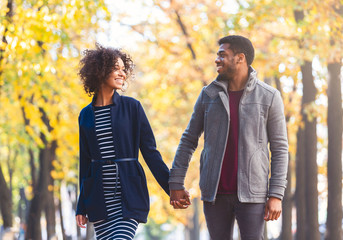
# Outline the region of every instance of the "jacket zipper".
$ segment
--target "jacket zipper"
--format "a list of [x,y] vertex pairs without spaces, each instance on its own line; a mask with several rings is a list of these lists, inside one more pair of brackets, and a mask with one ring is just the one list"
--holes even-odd
[[[215,203],[218,188],[221,172],[222,168],[223,160],[225,154],[225,150],[224,150],[221,161],[218,177],[216,186],[215,190],[214,199],[212,203],[213,206]],[[247,87],[245,87],[241,98],[239,102],[239,106],[238,117],[240,116],[241,103],[246,94],[246,91]],[[238,182],[239,176],[239,162],[238,160],[237,167],[237,197],[239,194],[238,195],[238,190],[239,180]],[[230,113],[229,111],[228,127],[227,136],[226,134],[225,148],[227,144],[227,141],[230,129],[229,130],[230,118]],[[240,127],[239,125],[238,146],[240,146]],[[225,92],[229,101],[229,95],[226,89]],[[239,153],[239,149],[238,150],[238,151],[237,155]],[[230,109],[229,110],[230,112]]]
[[[240,135],[241,135],[241,124],[239,124],[238,144],[239,149],[238,147],[237,158],[237,196],[239,200],[240,198],[240,190],[239,192],[240,186],[240,180],[239,182],[240,176],[240,165],[239,156],[240,148],[242,147]],[[246,94],[246,87],[243,92],[242,96],[239,102],[238,118],[240,119],[241,105],[241,103],[244,98]]]
[[[222,167],[224,155],[225,155],[225,150],[224,150],[222,155],[219,171],[218,177],[215,190],[214,199],[212,203],[213,206],[215,204],[217,192],[220,179]],[[226,148],[229,133],[230,129],[229,130],[230,122],[230,109],[229,107],[228,116],[228,128],[226,136],[225,145],[224,145]],[[226,89],[224,89],[227,97],[229,102],[229,97],[228,93]]]

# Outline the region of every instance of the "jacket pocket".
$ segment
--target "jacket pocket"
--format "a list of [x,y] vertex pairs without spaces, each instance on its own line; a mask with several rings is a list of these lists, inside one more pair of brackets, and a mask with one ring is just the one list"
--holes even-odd
[[147,211],[149,208],[149,197],[147,187],[145,183],[144,185],[144,180],[139,176],[128,176],[127,180],[128,180],[125,184],[125,200],[127,203],[128,208],[131,210],[140,210]]
[[262,144],[263,143],[263,139],[264,125],[264,112],[261,111],[260,113],[259,124],[259,144]]
[[201,154],[200,161],[200,177],[199,186],[202,192],[207,190],[207,185],[208,181],[207,177],[208,169],[208,162],[207,155],[205,150],[203,150]]
[[86,200],[90,195],[92,190],[93,182],[94,182],[92,177],[89,177],[82,180],[82,182],[83,194]]
[[257,149],[250,159],[249,166],[249,189],[251,193],[261,195],[266,195],[268,190],[269,165],[269,160],[265,153],[263,152],[261,148]]

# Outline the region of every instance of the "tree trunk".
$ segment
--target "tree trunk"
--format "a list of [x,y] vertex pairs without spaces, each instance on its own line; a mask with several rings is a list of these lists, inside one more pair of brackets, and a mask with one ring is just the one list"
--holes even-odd
[[305,186],[306,200],[306,224],[307,222],[306,231],[306,235],[307,239],[316,240],[320,240],[319,226],[318,221],[318,206],[317,173],[318,175],[317,166],[317,140],[316,125],[317,123],[316,116],[311,116],[311,118],[304,112],[305,108],[314,103],[316,95],[316,90],[312,73],[312,62],[307,61],[301,66],[302,76],[303,82],[302,115],[305,125],[304,133],[305,153],[305,163],[306,169],[305,174],[306,182]]
[[[5,228],[12,227],[13,222],[12,211],[12,204],[11,191],[8,187],[4,177],[2,169],[0,164],[0,210],[2,215],[3,221],[3,227]],[[2,37],[1,43],[5,46],[7,45],[6,35],[7,35],[8,28],[7,26],[12,22],[13,12],[13,0],[8,0],[7,2],[7,6],[8,10],[5,17],[8,23],[8,25],[4,26],[5,28]],[[2,63],[4,58],[4,54],[5,48],[1,46],[0,51],[0,78],[2,74]],[[2,84],[0,84],[0,95],[2,91]]]
[[56,234],[55,228],[56,226],[55,209],[54,196],[54,191],[49,189],[47,192],[47,199],[45,207],[45,213],[47,232],[47,238],[48,240],[53,238]]
[[50,239],[56,235],[56,220],[55,211],[56,213],[54,198],[54,180],[50,174],[53,169],[52,161],[56,158],[56,154],[57,144],[56,140],[55,140],[51,142],[50,151],[49,161],[48,162],[49,166],[48,182],[48,186],[49,190],[47,192],[47,200],[45,208],[47,227],[47,239]]
[[[6,37],[8,29],[8,25],[12,22],[13,13],[13,0],[8,0],[7,3],[7,5],[8,11],[7,11],[5,19],[9,22],[7,24],[5,27],[2,37],[2,45],[3,43],[6,47],[7,43]],[[1,47],[0,50],[0,67],[2,64],[2,63],[4,56],[5,47],[3,47]],[[0,84],[0,95],[2,91],[2,84]],[[0,69],[0,77],[2,74],[2,68],[1,66]]]
[[[36,180],[37,176],[35,163],[34,158],[34,154],[32,149],[30,147],[29,151],[30,161],[29,160],[30,164],[31,181],[32,190],[34,193],[37,183],[36,183],[37,181]],[[24,111],[23,109],[22,107],[22,111]]]
[[[288,171],[287,176],[288,183],[283,200],[282,205],[282,225],[281,236],[281,240],[291,240],[293,239],[292,234],[292,205],[291,180],[291,168],[289,163],[288,167]],[[290,158],[290,153],[289,155],[289,160]]]
[[[291,176],[292,178],[291,166],[290,161],[291,163],[291,155],[289,152],[289,161],[287,175],[287,182],[288,180],[287,186],[285,190],[285,194],[282,203],[282,223],[281,236],[281,240],[292,240],[292,215],[293,199],[291,190],[292,188]],[[281,83],[279,78],[275,77],[274,79],[276,84],[276,88],[278,89],[281,94],[282,98],[284,98],[284,95],[282,89]],[[290,119],[290,118],[289,114],[287,114],[285,118],[286,118],[286,124],[287,126]],[[292,102],[292,98],[290,96],[289,100],[290,104]],[[293,90],[295,93],[296,89],[294,86]]]
[[18,150],[15,150],[13,158],[11,154],[12,150],[10,147],[10,142],[8,141],[8,152],[7,162],[7,166],[9,177],[9,185],[10,197],[12,200],[13,188],[13,177],[15,162],[17,158],[18,152]]
[[[64,225],[63,213],[62,208],[61,191],[60,190],[60,197],[58,199],[58,209],[60,217],[60,222],[62,235],[62,239],[65,240],[66,240],[65,230]],[[58,185],[61,186],[61,184]],[[61,188],[59,189],[61,190]]]
[[12,202],[10,189],[8,187],[4,177],[1,165],[0,166],[0,190],[1,188],[0,195],[0,209],[2,216],[3,222],[3,226],[5,229],[8,228],[12,227],[13,220],[12,213]]
[[305,197],[305,160],[304,137],[304,130],[299,126],[297,134],[297,140],[296,163],[296,192],[295,196],[296,200],[296,215],[297,223],[296,240],[306,240],[306,211],[305,204],[306,206]]
[[[51,167],[52,161],[55,157],[57,145],[57,141],[48,142],[45,135],[41,131],[40,136],[45,148],[41,148],[39,152],[39,167],[40,165],[38,182],[36,188],[34,192],[34,196],[31,202],[29,211],[27,225],[27,230],[26,234],[25,239],[42,240],[41,232],[40,217],[41,219],[42,210],[45,208],[48,195],[48,187]],[[50,121],[44,109],[40,108],[42,122],[47,126],[49,133],[54,129],[50,125]],[[25,110],[22,108],[24,119],[26,119]],[[30,123],[25,121],[25,125]]]
[[[306,238],[298,238],[301,235],[297,235],[297,239],[305,239],[318,240],[320,239],[318,219],[318,201],[317,178],[317,164],[316,159],[317,151],[316,116],[310,116],[311,113],[307,114],[304,110],[308,107],[311,107],[315,100],[316,94],[316,90],[312,73],[312,62],[305,59],[304,62],[301,66],[303,89],[302,105],[301,108],[302,120],[304,123],[304,129],[302,141],[303,145],[297,144],[298,149],[302,148],[304,151],[303,155],[304,159],[304,164],[297,174],[297,177],[305,176],[304,192],[305,194],[305,201],[304,205],[306,218],[305,225],[306,236],[301,236]],[[300,25],[304,18],[304,10],[295,10],[294,13],[295,20]],[[299,40],[299,48],[304,50],[304,42],[307,40],[303,38]],[[298,212],[303,211],[303,209],[297,209]],[[296,200],[302,201],[299,196]],[[299,190],[296,194],[302,194]]]
[[39,156],[39,167],[40,165],[39,174],[39,178],[34,194],[34,196],[30,204],[30,206],[27,223],[27,230],[26,234],[25,239],[40,240],[42,239],[41,233],[41,229],[40,220],[42,211],[45,206],[46,201],[47,197],[48,183],[48,177],[50,173],[49,170],[49,160],[50,150],[46,142],[45,137],[41,132],[41,138],[46,148],[40,149]]
[[200,238],[200,234],[199,215],[199,198],[194,198],[193,201],[192,207],[193,213],[192,217],[188,220],[189,224],[186,225],[184,231],[185,240],[199,240]]
[[200,238],[200,233],[199,216],[199,198],[194,198],[193,201],[193,213],[192,222],[192,226],[193,227],[189,228],[189,234],[190,240],[199,240]]
[[19,191],[20,193],[20,199],[18,205],[18,216],[20,219],[20,224],[26,224],[26,220],[28,215],[28,201],[26,197],[24,188],[22,186]]
[[342,239],[342,162],[342,119],[342,104],[341,83],[340,78],[341,64],[338,62],[334,63],[328,63],[328,69],[329,77],[327,94],[328,98],[327,123],[328,127],[328,161],[327,165],[328,191],[327,221],[326,235],[325,240],[331,240]]

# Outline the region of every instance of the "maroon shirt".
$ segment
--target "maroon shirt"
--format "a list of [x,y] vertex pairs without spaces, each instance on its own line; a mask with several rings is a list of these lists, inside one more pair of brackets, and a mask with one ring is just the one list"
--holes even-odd
[[218,189],[218,194],[233,194],[237,193],[237,180],[238,158],[238,148],[239,126],[239,105],[240,99],[243,93],[243,90],[239,91],[229,91],[230,120],[229,133],[225,152],[222,166],[220,179]]

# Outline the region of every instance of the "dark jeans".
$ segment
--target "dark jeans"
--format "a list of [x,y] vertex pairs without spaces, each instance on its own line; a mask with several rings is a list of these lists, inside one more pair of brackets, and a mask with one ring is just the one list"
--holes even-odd
[[214,204],[208,202],[204,202],[204,212],[209,233],[212,240],[233,240],[233,230],[235,218],[236,218],[240,231],[241,240],[264,240],[264,227],[265,223],[264,218],[264,211],[265,203],[243,203],[239,202],[237,195],[233,194],[228,195],[218,195]]

